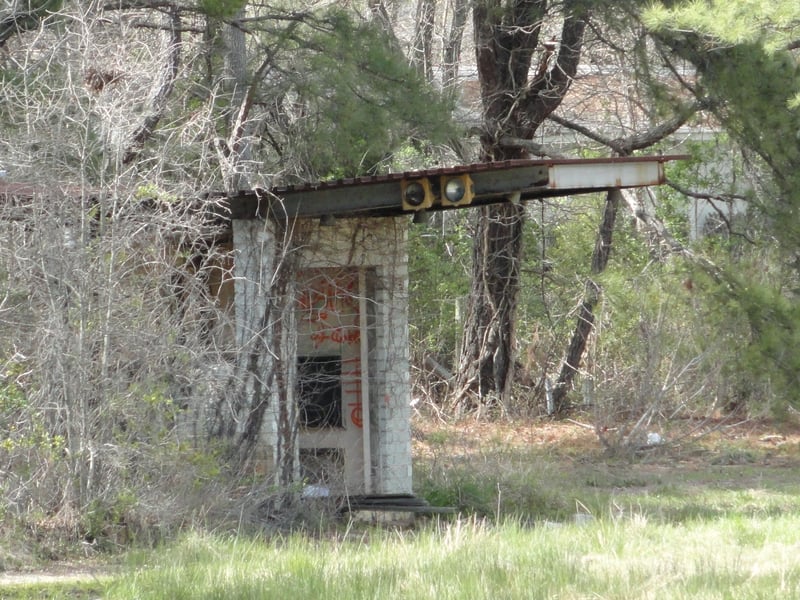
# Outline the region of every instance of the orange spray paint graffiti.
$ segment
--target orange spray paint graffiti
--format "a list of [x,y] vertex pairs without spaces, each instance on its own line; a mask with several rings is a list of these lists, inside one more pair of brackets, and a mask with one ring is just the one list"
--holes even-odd
[[327,342],[338,344],[354,345],[360,342],[360,332],[358,326],[358,318],[359,304],[356,296],[358,284],[357,278],[350,272],[342,271],[334,274],[321,272],[316,273],[312,272],[305,289],[300,295],[297,302],[300,320],[307,323],[311,329],[310,338],[317,349]]
[[346,404],[350,409],[350,421],[358,428],[363,428],[362,385],[362,375],[360,358],[354,358],[343,362],[343,393],[346,398],[355,398]]
[[362,403],[362,376],[359,346],[361,342],[359,288],[358,273],[351,269],[322,269],[305,270],[302,290],[297,299],[297,315],[299,327],[307,341],[317,350],[338,354],[342,357],[341,368],[342,404],[346,411],[348,423],[358,429],[364,428],[364,407]]

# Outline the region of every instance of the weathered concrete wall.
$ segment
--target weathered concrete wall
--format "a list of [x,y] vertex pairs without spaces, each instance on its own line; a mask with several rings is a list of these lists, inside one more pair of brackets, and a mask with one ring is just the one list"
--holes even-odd
[[407,233],[405,219],[386,219],[339,220],[332,226],[320,226],[317,221],[310,222],[298,233],[300,261],[304,268],[322,268],[349,267],[364,270],[368,316],[368,338],[369,399],[372,494],[411,493],[410,388],[408,354],[408,298]]
[[260,471],[272,474],[274,483],[281,487],[287,486],[297,479],[296,406],[294,394],[296,330],[295,321],[293,276],[297,268],[293,261],[297,256],[289,251],[291,239],[271,222],[233,220],[235,297],[234,302],[236,329],[236,379],[230,404],[236,432],[232,437],[242,459]]
[[[263,352],[257,361],[264,380],[247,381],[247,394],[255,394],[259,385],[275,384],[267,373],[278,367],[286,381],[294,381],[296,357],[286,355],[297,347],[297,326],[303,329],[302,318],[291,320],[285,312],[275,310],[275,283],[283,269],[290,269],[295,303],[302,294],[302,280],[315,270],[350,273],[360,282],[354,298],[356,303],[365,309],[365,317],[359,324],[367,327],[358,333],[366,339],[369,423],[364,423],[370,456],[367,479],[370,493],[411,493],[410,393],[407,326],[408,280],[406,241],[406,224],[403,219],[339,219],[332,225],[322,226],[316,219],[295,223],[290,234],[277,233],[271,224],[260,221],[234,221],[236,342],[244,361],[251,350],[273,342],[273,330],[280,319],[283,335],[291,335],[295,339],[282,342],[280,352]],[[273,468],[279,468],[280,446],[297,449],[294,440],[285,446],[286,426],[281,424],[280,400],[273,394],[264,415],[260,430],[265,462]],[[356,349],[342,350],[343,359],[354,361]],[[319,346],[319,352],[332,351],[326,346]],[[305,435],[306,443],[313,443],[313,436]],[[300,339],[301,352],[306,352],[303,345],[308,342]],[[296,437],[297,430],[288,434]]]

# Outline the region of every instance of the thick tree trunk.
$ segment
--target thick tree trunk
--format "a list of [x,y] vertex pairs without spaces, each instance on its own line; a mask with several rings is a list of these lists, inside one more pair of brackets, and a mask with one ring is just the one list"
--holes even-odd
[[524,219],[522,206],[510,203],[483,208],[478,221],[473,250],[473,278],[466,325],[460,359],[460,369],[455,400],[457,413],[462,413],[476,407],[480,399],[504,400],[508,396],[513,375],[514,324],[519,286],[520,259]]
[[[512,0],[500,8],[494,1],[480,0],[473,6],[476,58],[481,89],[484,126],[482,138],[483,159],[488,161],[522,158],[528,156],[521,147],[504,147],[501,140],[507,138],[530,139],[547,116],[556,109],[566,94],[580,59],[585,23],[575,2],[568,0],[563,4],[565,13],[556,58],[552,60],[553,48],[539,49],[539,36],[550,6],[547,0]],[[509,398],[513,376],[514,329],[519,282],[524,210],[511,202],[482,209],[474,241],[472,283],[454,401],[456,412],[461,413],[489,400],[505,403]],[[537,51],[542,53],[540,65],[531,75],[533,58]]]

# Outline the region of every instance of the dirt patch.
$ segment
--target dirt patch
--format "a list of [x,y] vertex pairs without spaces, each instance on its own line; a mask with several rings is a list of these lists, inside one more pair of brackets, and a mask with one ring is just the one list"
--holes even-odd
[[[500,448],[534,450],[566,456],[596,457],[606,451],[589,419],[565,421],[538,420],[519,420],[485,421],[469,420],[453,423],[444,423],[427,419],[417,414],[413,423],[413,443],[415,455],[422,457],[428,456],[443,448],[466,455],[483,450]],[[667,447],[680,452],[682,461],[692,462],[694,456],[702,463],[707,459],[709,453],[724,452],[736,447],[758,450],[772,458],[800,455],[800,423],[793,422],[778,424],[753,419],[749,420],[711,420],[677,423],[663,437]],[[670,452],[668,462],[674,462],[675,454]]]
[[470,420],[449,424],[434,422],[418,417],[413,424],[413,441],[415,453],[419,456],[426,456],[439,448],[444,447],[466,454],[490,448],[527,449],[537,448],[542,450],[563,452],[567,454],[595,453],[603,449],[594,431],[573,423],[546,421],[499,421],[493,422]]

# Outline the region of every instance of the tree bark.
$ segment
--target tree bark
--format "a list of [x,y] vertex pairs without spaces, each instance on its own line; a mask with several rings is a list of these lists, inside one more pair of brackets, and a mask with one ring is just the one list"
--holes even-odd
[[473,265],[481,265],[480,271],[474,268],[464,340],[461,351],[459,377],[457,381],[456,411],[462,413],[477,406],[476,398],[502,400],[507,397],[512,383],[514,323],[519,285],[519,274],[523,227],[523,207],[510,203],[481,209],[473,249]]
[[[528,155],[521,147],[505,147],[500,140],[508,138],[531,139],[546,117],[560,105],[576,72],[581,51],[585,22],[576,2],[569,0],[563,3],[564,10],[560,44],[554,60],[552,48],[542,53],[540,67],[530,76],[532,62],[539,45],[539,36],[550,5],[546,0],[514,0],[501,7],[491,0],[481,0],[473,8],[475,44],[483,113],[482,157],[485,161],[524,158]],[[524,220],[524,210],[509,202],[481,209],[474,242],[471,289],[454,402],[456,412],[462,413],[491,398],[503,403],[509,399],[514,368],[514,336]]]
[[454,0],[453,12],[449,29],[444,46],[443,59],[443,86],[445,90],[450,90],[454,89],[458,76],[458,72],[461,61],[461,55],[463,36],[467,21],[468,15],[468,7],[467,0]]
[[428,82],[433,80],[433,37],[435,13],[435,0],[418,0],[416,19],[416,27],[411,52],[411,61]]

